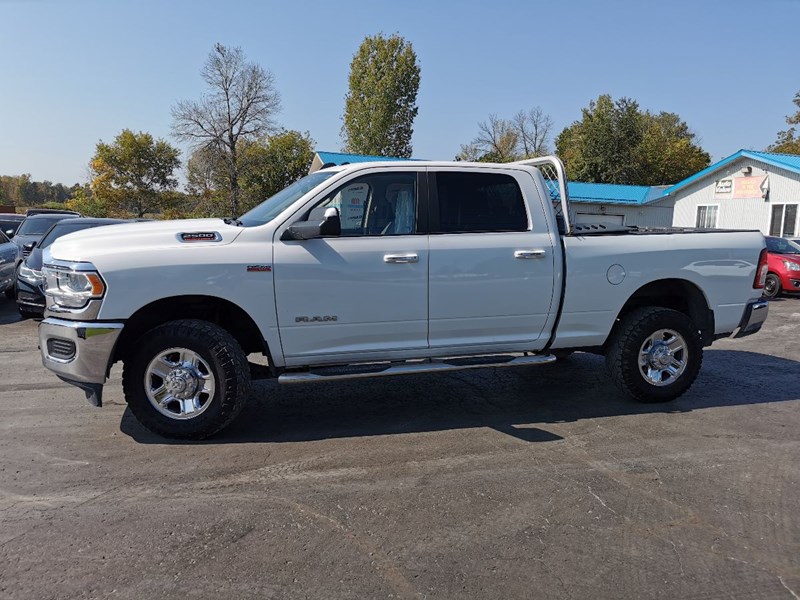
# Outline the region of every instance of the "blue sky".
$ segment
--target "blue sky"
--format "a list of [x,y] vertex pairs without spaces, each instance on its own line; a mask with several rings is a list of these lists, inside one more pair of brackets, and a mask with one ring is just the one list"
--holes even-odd
[[791,100],[800,87],[800,35],[800,0],[720,1],[581,1],[535,2],[419,1],[255,2],[188,0],[0,0],[0,174],[31,173],[33,178],[68,184],[87,181],[87,164],[98,140],[110,141],[124,127],[170,139],[170,108],[177,100],[199,98],[204,88],[198,72],[215,42],[241,47],[247,56],[273,72],[284,105],[277,121],[286,128],[310,131],[319,149],[338,151],[341,144],[339,134],[350,60],[365,34],[398,32],[415,45],[422,71],[414,138],[415,157],[450,160],[476,133],[477,123],[493,112],[502,117],[538,105],[553,118],[556,132],[580,117],[580,109],[601,93],[635,98],[643,108],[676,112],[687,121],[715,161],[741,148],[764,149],[785,126],[784,119],[794,108]]

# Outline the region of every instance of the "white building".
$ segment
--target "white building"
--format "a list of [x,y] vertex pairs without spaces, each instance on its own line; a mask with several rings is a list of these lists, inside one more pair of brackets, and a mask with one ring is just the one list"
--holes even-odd
[[674,201],[673,227],[701,227],[735,229],[758,229],[765,235],[796,237],[800,230],[798,207],[800,203],[800,156],[741,150],[665,190],[666,196]]

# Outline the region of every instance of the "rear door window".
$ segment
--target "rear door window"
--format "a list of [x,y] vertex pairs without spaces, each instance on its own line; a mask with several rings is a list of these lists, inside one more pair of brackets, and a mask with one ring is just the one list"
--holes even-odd
[[436,188],[438,200],[438,233],[511,232],[527,231],[529,227],[527,211],[520,188],[514,177],[502,173],[436,172]]

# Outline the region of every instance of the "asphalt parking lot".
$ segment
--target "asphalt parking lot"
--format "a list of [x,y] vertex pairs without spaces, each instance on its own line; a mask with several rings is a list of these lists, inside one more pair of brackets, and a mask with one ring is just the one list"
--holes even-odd
[[0,298],[0,598],[22,598],[796,598],[800,590],[800,299],[774,300],[765,330],[747,339],[719,341],[708,351],[701,375],[689,393],[671,405],[639,405],[622,397],[607,379],[601,358],[581,354],[554,365],[299,386],[259,382],[241,418],[221,436],[204,443],[166,443],[140,427],[124,405],[117,367],[106,390],[104,409],[91,408],[80,391],[60,382],[40,365],[34,321],[19,321],[11,302]]

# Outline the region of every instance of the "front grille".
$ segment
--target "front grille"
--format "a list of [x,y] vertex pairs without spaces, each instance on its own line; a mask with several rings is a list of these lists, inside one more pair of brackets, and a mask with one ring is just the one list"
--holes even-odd
[[76,352],[76,348],[74,342],[68,340],[56,338],[50,338],[47,342],[47,347],[48,353],[51,357],[63,360],[67,360],[73,358]]

